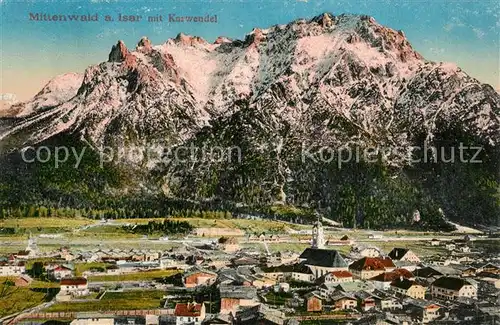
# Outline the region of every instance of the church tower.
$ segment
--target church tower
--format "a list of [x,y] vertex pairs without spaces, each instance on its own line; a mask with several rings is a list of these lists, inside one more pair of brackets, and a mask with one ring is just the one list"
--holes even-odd
[[32,235],[30,231],[28,242],[28,244],[26,248],[26,251],[28,251],[30,256],[33,256],[37,254],[38,252],[38,247],[36,243],[36,240]]
[[319,214],[318,213],[317,220],[313,225],[312,234],[312,248],[323,249],[325,246],[324,233],[322,225]]

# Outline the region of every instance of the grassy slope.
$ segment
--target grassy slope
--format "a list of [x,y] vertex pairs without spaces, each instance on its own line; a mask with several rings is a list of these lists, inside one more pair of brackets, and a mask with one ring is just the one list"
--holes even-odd
[[162,307],[162,298],[164,294],[164,291],[158,290],[152,290],[148,291],[136,291],[113,293],[106,293],[100,301],[94,302],[72,302],[57,303],[44,310],[46,312],[69,312],[92,311],[122,310],[143,309],[154,309]]

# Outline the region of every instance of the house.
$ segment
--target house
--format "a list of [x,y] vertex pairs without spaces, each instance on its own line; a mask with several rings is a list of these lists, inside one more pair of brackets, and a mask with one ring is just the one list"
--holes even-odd
[[24,262],[0,262],[0,276],[18,276],[25,273],[26,271]]
[[83,313],[78,313],[77,312],[76,317],[70,324],[71,325],[113,325],[115,324],[114,315],[110,314],[105,314],[85,312]]
[[230,253],[234,253],[240,249],[240,247],[236,238],[234,237],[220,237],[218,241],[218,246],[222,251]]
[[198,267],[194,267],[186,272],[183,276],[183,283],[185,287],[190,288],[199,286],[204,285],[208,286],[214,283],[217,277],[216,273],[206,270],[204,270]]
[[329,273],[324,276],[324,282],[327,283],[335,283],[352,282],[353,280],[353,276],[351,272],[347,271],[334,271]]
[[351,241],[351,239],[346,235],[345,235],[339,239],[342,241]]
[[471,251],[469,246],[465,245],[461,246],[459,246],[458,248],[458,252],[459,251],[463,253],[470,253]]
[[285,313],[279,310],[271,308],[264,304],[259,304],[255,306],[243,309],[237,312],[236,317],[236,321],[232,324],[245,325],[265,324],[274,325],[284,325],[286,321]]
[[363,311],[368,311],[368,310],[376,308],[378,297],[368,292],[364,291],[359,291],[361,292],[356,292],[354,295],[355,298],[357,298],[358,304]]
[[381,310],[391,310],[402,309],[403,307],[399,299],[392,295],[391,295],[384,291],[378,290],[374,290],[372,294],[375,298],[376,301],[378,305]]
[[177,303],[175,307],[174,313],[176,325],[191,324],[196,325],[200,325],[205,318],[206,310],[204,304],[202,303],[199,304],[194,302],[190,303]]
[[314,282],[315,278],[315,276],[312,271],[311,268],[302,263],[292,265],[291,269],[289,269],[289,272],[285,272],[284,275],[285,275],[285,279],[300,282],[306,282],[310,283]]
[[434,281],[431,286],[431,293],[434,298],[444,299],[449,300],[455,300],[462,297],[477,299],[477,288],[473,284],[468,281],[464,279],[454,277],[444,276]]
[[417,280],[421,283],[426,283],[424,284],[429,285],[437,279],[444,275],[441,271],[437,270],[436,267],[426,267],[422,268],[419,268],[412,272],[415,276],[416,280]]
[[61,279],[60,284],[60,295],[79,296],[84,296],[89,294],[87,279],[82,277],[76,277],[74,278],[67,278]]
[[445,246],[446,249],[452,251],[450,250],[454,250],[456,249],[456,245],[453,243],[447,243]]
[[49,277],[55,280],[60,280],[64,278],[69,278],[73,276],[73,272],[74,268],[72,265],[65,264],[63,265],[59,265],[52,268],[47,269],[47,273]]
[[391,283],[391,289],[398,294],[404,296],[408,296],[415,299],[425,299],[426,288],[414,281],[402,277],[397,279]]
[[381,253],[379,249],[375,247],[362,247],[358,252],[359,255],[363,257],[377,257],[381,256]]
[[393,249],[389,254],[388,256],[393,260],[398,261],[404,261],[413,263],[417,264],[421,262],[417,255],[413,253],[410,249],[402,248],[393,248]]
[[220,313],[227,314],[231,313],[234,315],[240,306],[245,307],[258,305],[259,303],[257,296],[257,288],[253,287],[235,286],[219,286],[221,301]]
[[203,325],[230,325],[234,323],[234,319],[233,315],[229,314],[207,314],[204,321],[203,320]]
[[238,257],[231,260],[232,265],[235,267],[242,266],[252,266],[259,265],[260,263],[260,261],[250,256],[240,256],[242,257]]
[[[216,283],[220,285],[225,285],[246,286],[251,286],[253,279],[243,272],[242,271],[243,269],[226,268],[219,271],[217,276]],[[260,276],[260,273],[256,274]],[[265,273],[262,274],[266,275]]]
[[469,267],[463,270],[461,276],[464,277],[469,277],[476,276],[477,272],[477,269],[473,267]]
[[390,258],[382,257],[365,257],[352,263],[349,267],[349,271],[356,277],[362,279],[367,279],[372,278],[378,275],[387,271],[391,271],[395,269],[395,265]]
[[346,271],[349,269],[347,264],[340,254],[340,253],[335,250],[312,248],[306,248],[303,252],[299,257],[299,260],[303,262],[303,264],[310,268],[316,279],[328,273],[335,271]]
[[355,309],[357,307],[358,303],[357,304],[357,299],[349,294],[348,294],[341,292],[337,292],[337,293],[331,296],[331,299],[334,304],[335,309],[340,310]]
[[500,274],[500,268],[497,266],[491,263],[486,263],[488,264],[484,265],[478,269],[479,272],[483,272],[495,274]]
[[430,242],[431,246],[439,246],[441,242],[440,241],[439,239],[433,238]]
[[259,277],[255,277],[255,278],[251,283],[252,286],[257,288],[260,289],[272,287],[276,285],[277,283],[278,282],[274,279],[265,277],[266,276],[257,276]]
[[306,310],[309,312],[321,312],[323,308],[322,305],[322,299],[321,295],[317,292],[314,291],[309,293],[304,296],[306,304]]
[[412,273],[405,269],[395,269],[394,271],[382,273],[374,277],[369,279],[374,285],[376,289],[382,290],[386,290],[390,289],[390,284],[397,279],[401,278],[402,277],[408,279],[412,279],[415,277]]
[[16,287],[28,287],[31,283],[33,280],[31,277],[25,274],[21,274],[16,278],[14,282]]
[[408,301],[407,309],[409,313],[413,316],[412,318],[420,320],[421,323],[426,324],[431,322],[441,316],[440,312],[442,307],[441,305],[423,300],[412,300],[414,299]]

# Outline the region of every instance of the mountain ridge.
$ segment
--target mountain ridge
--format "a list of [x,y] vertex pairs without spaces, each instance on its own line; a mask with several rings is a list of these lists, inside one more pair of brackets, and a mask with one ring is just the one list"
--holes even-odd
[[[87,68],[78,87],[68,87],[75,94],[55,104],[9,120],[6,128],[0,129],[1,153],[30,144],[42,143],[60,134],[72,134],[98,152],[102,146],[121,148],[156,146],[163,150],[185,146],[240,147],[244,160],[235,164],[193,161],[188,164],[163,159],[166,152],[161,152],[153,161],[139,162],[132,160],[120,162],[146,178],[135,186],[152,187],[168,196],[202,200],[213,198],[250,204],[314,204],[334,214],[364,219],[370,197],[392,195],[393,186],[417,188],[421,196],[441,206],[446,204],[428,189],[428,179],[408,175],[415,167],[435,177],[437,172],[448,173],[451,167],[438,165],[441,171],[412,163],[408,151],[415,145],[444,144],[448,150],[462,140],[488,147],[484,154],[489,172],[481,176],[499,186],[494,162],[500,140],[499,94],[489,85],[482,84],[452,64],[427,61],[413,49],[403,33],[380,25],[371,17],[363,15],[333,15],[325,13],[308,20],[302,19],[264,29],[255,28],[241,41],[220,37],[212,44],[198,37],[182,34],[159,45],[154,45],[144,36],[132,51],[120,40],[112,47],[107,61]],[[303,145],[317,147],[403,148],[402,152],[389,154],[379,164],[364,164],[361,173],[354,164],[348,165],[349,172],[336,170],[327,164],[300,161]],[[338,203],[355,177],[370,178],[385,189],[360,190],[357,186],[374,186],[365,180],[355,186],[353,197],[363,202]],[[489,205],[499,210],[489,186],[485,194]],[[406,180],[396,185],[384,178],[384,172]],[[414,202],[414,207],[400,208],[398,212],[409,216],[421,203]],[[326,193],[323,184],[329,184],[332,178],[344,179],[344,183],[326,185],[334,194]],[[35,100],[18,105],[37,108]],[[458,214],[451,206],[444,213]],[[477,173],[466,165],[466,173]],[[450,133],[452,142],[442,137]]]

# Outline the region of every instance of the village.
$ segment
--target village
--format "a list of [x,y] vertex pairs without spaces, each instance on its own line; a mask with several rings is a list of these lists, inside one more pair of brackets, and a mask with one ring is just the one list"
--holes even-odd
[[[31,288],[36,284],[45,289],[46,301],[2,317],[2,324],[42,324],[54,321],[64,324],[280,324],[493,324],[499,320],[500,286],[499,255],[486,253],[473,243],[479,238],[468,234],[450,239],[427,238],[418,243],[430,249],[438,248],[446,254],[420,256],[411,249],[401,245],[390,247],[390,241],[381,249],[369,241],[358,242],[349,230],[335,238],[327,237],[322,223],[319,219],[308,232],[307,247],[301,250],[284,250],[269,252],[268,244],[294,239],[285,235],[268,234],[237,236],[232,231],[210,233],[222,236],[211,241],[198,229],[193,233],[203,240],[189,242],[164,250],[145,248],[99,248],[84,250],[63,246],[50,251],[40,251],[35,237],[30,236],[25,250],[0,256],[0,276],[4,287],[21,290]],[[349,250],[337,250],[336,247],[349,247]],[[378,240],[373,234],[371,240]]]

